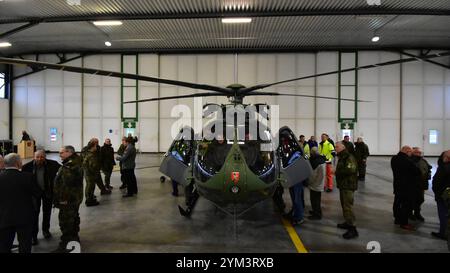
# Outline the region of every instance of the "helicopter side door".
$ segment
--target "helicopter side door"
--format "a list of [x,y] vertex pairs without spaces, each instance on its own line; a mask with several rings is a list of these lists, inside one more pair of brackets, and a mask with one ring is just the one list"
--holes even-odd
[[180,131],[167,152],[166,153],[162,162],[159,169],[160,172],[169,177],[174,181],[184,186],[190,185],[190,181],[186,179],[189,175],[190,168],[193,157],[194,145],[194,130],[190,127],[183,127]]
[[286,182],[282,185],[286,187],[291,187],[309,178],[312,173],[312,169],[310,163],[304,157],[303,149],[300,145],[291,129],[286,126],[279,129],[279,146],[277,150],[280,159],[281,171],[286,177]]

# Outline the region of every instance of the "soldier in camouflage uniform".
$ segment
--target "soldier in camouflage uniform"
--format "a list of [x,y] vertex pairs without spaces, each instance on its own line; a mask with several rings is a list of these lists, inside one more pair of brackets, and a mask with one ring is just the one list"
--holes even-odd
[[97,146],[95,142],[89,142],[87,151],[84,152],[83,159],[83,168],[85,176],[86,181],[85,196],[86,200],[85,202],[86,206],[95,206],[100,204],[96,199],[94,195],[95,187],[96,183],[101,190],[101,194],[110,194],[111,192],[110,190],[106,189],[102,182],[102,178],[100,173],[101,167],[100,161],[98,159],[98,154],[99,154]]
[[83,199],[83,174],[81,158],[76,154],[74,148],[71,146],[66,146],[60,150],[60,156],[63,164],[59,169],[55,178],[54,187],[53,203],[56,208],[59,208],[59,223],[62,235],[58,249],[54,252],[65,252],[67,244],[72,241],[80,241],[78,234],[80,229],[79,207]]
[[355,224],[355,217],[353,212],[354,194],[358,187],[357,166],[356,158],[346,150],[345,145],[341,142],[337,142],[335,149],[339,159],[335,171],[337,186],[340,192],[340,199],[345,222],[337,225],[338,228],[347,229],[347,232],[342,235],[346,239],[351,239],[357,237],[358,233]]

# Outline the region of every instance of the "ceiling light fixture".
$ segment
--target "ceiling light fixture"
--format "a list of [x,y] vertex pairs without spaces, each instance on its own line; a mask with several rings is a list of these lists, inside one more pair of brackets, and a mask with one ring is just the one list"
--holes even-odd
[[374,43],[379,41],[380,39],[381,38],[377,35],[374,35],[371,40],[373,43],[374,41]]
[[110,47],[112,45],[111,42],[107,41],[105,41],[105,46]]
[[222,18],[222,23],[250,23],[252,20],[252,18]]
[[118,26],[124,24],[120,21],[94,21],[93,24],[97,26]]
[[8,47],[12,46],[12,44],[8,42],[0,42],[0,47]]

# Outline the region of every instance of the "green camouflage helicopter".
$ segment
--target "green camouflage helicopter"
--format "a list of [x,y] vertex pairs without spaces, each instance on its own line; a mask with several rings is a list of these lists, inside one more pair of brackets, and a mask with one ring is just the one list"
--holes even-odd
[[[235,216],[247,211],[260,201],[271,198],[277,188],[281,186],[288,187],[301,182],[309,177],[311,170],[309,163],[304,157],[295,135],[288,127],[283,127],[273,134],[269,126],[260,121],[260,116],[267,116],[270,111],[269,105],[255,105],[252,111],[245,110],[249,105],[242,104],[245,96],[291,96],[338,100],[338,98],[259,91],[266,88],[284,83],[340,73],[429,59],[450,56],[450,51],[418,57],[413,57],[317,74],[277,82],[246,87],[238,84],[223,87],[158,78],[125,73],[78,67],[27,60],[0,57],[0,63],[29,66],[34,70],[50,69],[152,82],[208,91],[186,95],[161,97],[125,102],[126,103],[137,103],[175,99],[217,96],[227,96],[231,104],[221,105],[205,105],[204,114],[217,113],[219,117],[205,125],[215,137],[196,132],[191,128],[182,128],[165,155],[160,168],[162,173],[185,187],[186,197],[186,209],[179,206],[180,213],[185,216],[190,216],[199,196],[203,196],[224,211]],[[257,130],[251,135],[251,125],[256,121]],[[245,118],[238,119],[234,116],[243,113]],[[226,116],[229,109],[233,115],[231,119]],[[364,101],[339,98],[340,100],[364,102]]]

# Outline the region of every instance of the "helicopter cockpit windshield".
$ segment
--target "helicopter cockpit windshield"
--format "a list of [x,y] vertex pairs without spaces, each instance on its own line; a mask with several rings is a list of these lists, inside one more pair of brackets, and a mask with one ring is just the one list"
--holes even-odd
[[267,182],[273,181],[275,175],[274,158],[274,152],[272,148],[270,131],[266,128],[261,134],[257,133],[254,137],[249,128],[249,124],[247,121],[245,124],[236,126],[236,131],[233,124],[224,126],[223,134],[218,134],[214,139],[209,141],[205,138],[198,144],[198,165],[201,176],[201,180],[205,181],[212,176],[219,172],[222,167],[225,163],[226,158],[236,138],[240,149],[244,155],[246,164],[250,170],[264,181]]

